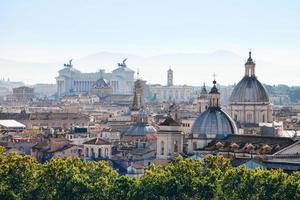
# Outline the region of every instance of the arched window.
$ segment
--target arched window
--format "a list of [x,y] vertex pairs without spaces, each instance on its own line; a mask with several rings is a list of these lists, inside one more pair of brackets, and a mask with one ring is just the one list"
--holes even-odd
[[109,149],[105,148],[105,157],[108,157],[108,150]]
[[161,141],[161,155],[164,155],[164,141]]
[[178,141],[174,141],[174,153],[177,153],[178,151]]
[[193,150],[196,150],[197,148],[197,142],[193,142]]
[[95,158],[95,153],[93,148],[91,148],[92,159],[93,158]]
[[253,117],[252,113],[247,113],[246,117],[247,121],[247,123],[252,123],[253,119]]
[[86,157],[89,157],[89,148],[86,148]]
[[98,150],[98,158],[102,157],[102,149],[100,147]]

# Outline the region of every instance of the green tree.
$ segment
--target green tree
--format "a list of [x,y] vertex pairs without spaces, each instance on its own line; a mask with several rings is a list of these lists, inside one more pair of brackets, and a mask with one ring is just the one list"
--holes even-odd
[[132,177],[124,176],[119,176],[114,182],[113,186],[111,190],[111,194],[110,195],[111,199],[118,199],[127,200],[134,199],[138,199],[138,195],[139,195],[138,191],[139,187],[139,183],[138,179]]
[[0,199],[34,199],[34,195],[33,191],[37,186],[36,180],[39,174],[40,165],[33,157],[29,156],[20,156],[13,152],[6,156],[3,155],[4,150],[2,147],[0,150]]
[[111,168],[106,164],[108,163],[102,161],[98,162],[91,162],[83,161],[77,158],[67,159],[62,159],[56,158],[51,160],[43,165],[42,173],[38,180],[39,187],[37,189],[39,192],[38,199],[98,199],[109,199],[109,193],[114,181],[117,177],[117,173]]

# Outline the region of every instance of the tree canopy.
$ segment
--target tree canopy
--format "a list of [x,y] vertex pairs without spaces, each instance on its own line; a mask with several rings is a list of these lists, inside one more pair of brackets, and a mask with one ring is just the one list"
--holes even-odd
[[179,157],[164,167],[154,165],[149,167],[141,178],[136,178],[120,175],[105,162],[83,161],[75,158],[65,159],[61,159],[55,158],[43,164],[38,163],[32,156],[22,156],[12,153],[8,155],[4,155],[4,149],[0,147],[0,199],[48,199],[52,200],[85,199],[108,199],[112,200],[117,199],[127,200],[134,199],[149,199],[153,200],[160,199],[231,199],[247,199],[251,200],[260,199],[300,199],[300,172],[296,172],[292,174],[287,174],[280,170],[271,170],[259,169],[251,170],[244,167],[235,168],[231,166],[230,161],[221,156],[207,156],[201,161],[186,159]]

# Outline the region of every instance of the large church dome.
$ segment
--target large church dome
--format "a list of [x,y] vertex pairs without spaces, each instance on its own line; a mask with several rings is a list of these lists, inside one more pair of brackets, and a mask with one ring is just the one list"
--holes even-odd
[[230,100],[231,104],[240,103],[269,103],[269,97],[267,92],[265,88],[257,78],[255,74],[255,63],[252,58],[251,55],[251,50],[249,53],[249,57],[246,63],[245,64],[245,75],[241,81],[236,85],[231,95]]
[[242,80],[236,85],[231,95],[230,100],[231,103],[235,103],[254,102],[252,103],[259,102],[269,102],[269,97],[267,92],[265,88],[260,81],[257,80],[256,76],[244,76]]
[[237,133],[237,129],[235,123],[228,114],[221,109],[219,104],[219,100],[220,94],[216,86],[216,81],[214,81],[214,85],[209,93],[209,99],[210,103],[209,107],[205,112],[201,113],[195,121],[192,127],[191,133],[193,134],[193,137],[212,139],[215,138],[223,138],[230,134],[235,134]]
[[235,123],[230,117],[230,116],[219,108],[212,108],[210,107],[204,112],[200,114],[200,115],[195,121],[192,128],[192,134],[195,136],[202,138],[223,138],[230,134],[235,134],[237,133],[237,129]]

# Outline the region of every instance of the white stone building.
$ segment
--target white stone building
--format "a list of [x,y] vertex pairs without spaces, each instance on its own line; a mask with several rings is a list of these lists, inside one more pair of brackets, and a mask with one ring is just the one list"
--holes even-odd
[[163,102],[161,101],[180,102],[186,102],[192,100],[194,96],[195,98],[196,93],[195,92],[197,88],[192,86],[182,85],[174,85],[173,82],[173,71],[169,68],[167,75],[167,84],[166,86],[158,85],[149,85],[149,92],[152,98],[155,97],[157,101]]
[[58,97],[63,97],[61,96],[76,94],[85,93],[89,93],[94,84],[101,78],[107,80],[112,89],[113,94],[121,94],[123,95],[128,94],[132,94],[133,85],[134,79],[134,71],[128,68],[125,63],[126,59],[122,61],[124,62],[118,64],[118,68],[114,70],[110,73],[106,73],[105,70],[100,70],[99,72],[91,73],[83,73],[73,67],[71,59],[69,64],[64,64],[64,68],[59,71],[59,75],[56,79],[57,85],[57,93]]
[[183,133],[182,135],[180,124],[170,117],[167,117],[159,126],[159,130],[157,134],[157,150],[156,157],[159,159],[170,159],[179,154],[183,152]]
[[112,145],[111,143],[99,138],[95,138],[93,139],[83,143],[84,154],[84,158],[85,160],[102,159],[110,159],[112,155]]

